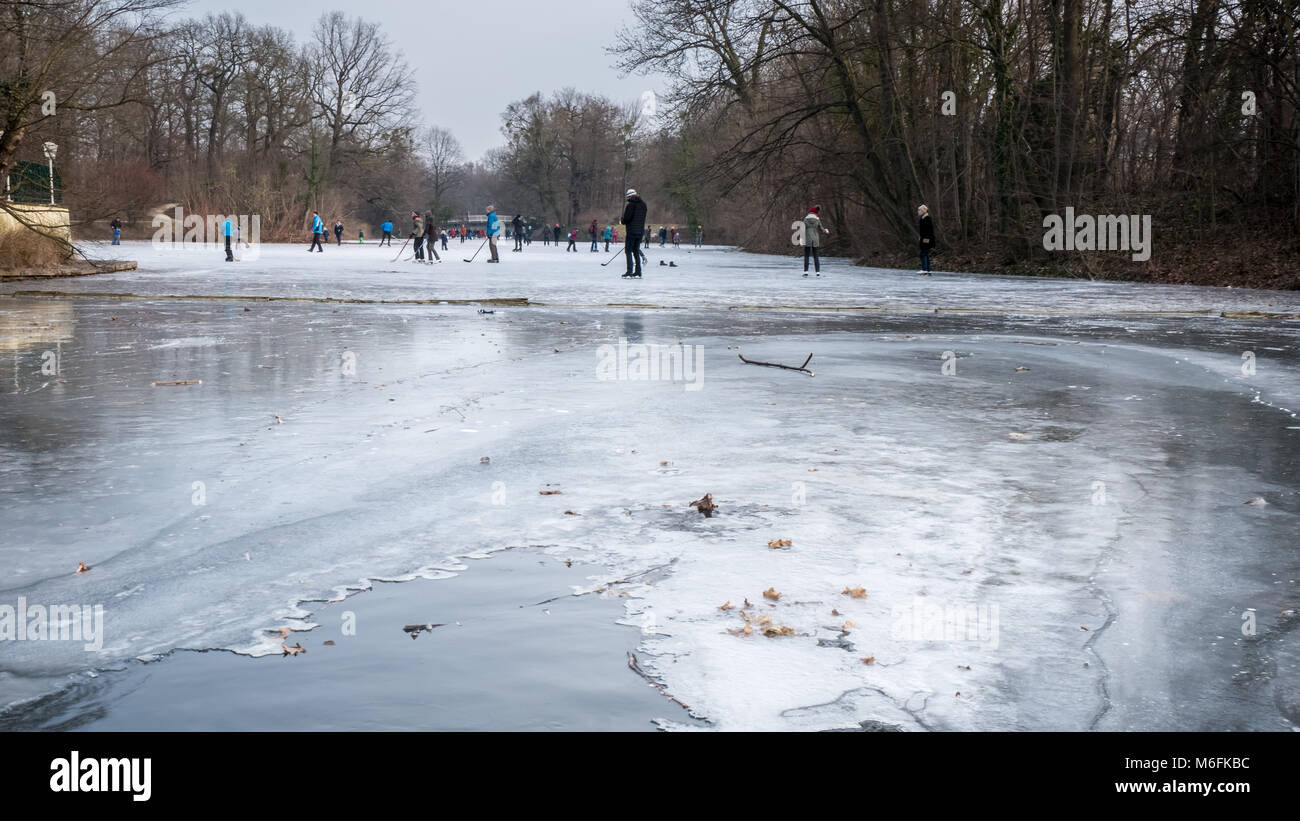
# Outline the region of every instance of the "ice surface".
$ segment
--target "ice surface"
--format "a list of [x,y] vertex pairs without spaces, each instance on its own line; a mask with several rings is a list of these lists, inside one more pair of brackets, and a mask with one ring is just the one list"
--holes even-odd
[[[0,411],[0,603],[104,604],[107,637],[98,653],[66,641],[0,643],[0,704],[31,697],[69,676],[182,647],[274,652],[268,628],[312,625],[318,605],[382,579],[434,578],[433,585],[470,583],[462,559],[516,546],[575,562],[587,594],[626,599],[626,622],[643,628],[642,664],[697,714],[719,729],[829,729],[875,720],[907,729],[1290,729],[1298,720],[1296,476],[1300,398],[1296,319],[1221,318],[1220,312],[1300,313],[1300,294],[938,274],[933,279],[828,261],[820,278],[803,279],[795,261],[718,249],[652,251],[644,281],[620,280],[621,259],[536,245],[495,265],[461,263],[474,247],[454,242],[439,266],[389,263],[396,250],[351,245],[306,257],[304,248],[271,246],[238,265],[129,242],[116,252],[142,261],[138,272],[1,286],[0,373],[6,376]],[[619,343],[700,346],[703,368],[696,382],[600,380],[599,358]],[[906,635],[933,609],[961,616],[974,606],[972,622],[935,640]],[[738,635],[744,600],[794,636]],[[737,356],[797,365],[811,352],[813,376],[741,363]],[[720,509],[712,519],[685,505],[709,491]],[[1255,608],[1256,635],[1242,635],[1246,609]],[[533,306],[483,305],[469,303],[524,298]],[[203,380],[201,385],[151,386],[166,380]]]

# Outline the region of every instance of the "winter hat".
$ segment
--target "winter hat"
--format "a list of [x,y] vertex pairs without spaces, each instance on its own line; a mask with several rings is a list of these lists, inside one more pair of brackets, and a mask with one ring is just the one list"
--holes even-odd
[[813,205],[815,206],[810,207],[809,212],[813,214],[819,214],[819,206]]
[[494,206],[489,204],[486,208],[486,212],[490,213],[494,211]]
[[637,191],[633,188],[629,188],[626,193],[624,197],[631,197],[637,195]]

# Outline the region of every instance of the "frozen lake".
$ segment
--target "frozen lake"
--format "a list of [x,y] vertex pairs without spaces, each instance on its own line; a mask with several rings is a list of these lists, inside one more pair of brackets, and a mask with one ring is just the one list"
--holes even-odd
[[[502,242],[501,265],[463,264],[478,243],[452,243],[439,266],[390,263],[397,249],[350,245],[307,256],[304,246],[262,246],[258,258],[227,265],[219,252],[159,252],[140,242],[115,249],[141,269],[89,278],[0,284],[0,604],[103,605],[103,646],[36,640],[0,642],[0,724],[136,726],[128,692],[176,706],[178,689],[211,679],[213,724],[178,716],[176,726],[238,726],[251,701],[238,684],[301,661],[368,698],[364,724],[337,705],[286,723],[293,729],[528,726],[529,706],[506,712],[492,684],[542,680],[559,695],[570,685],[538,674],[546,656],[573,647],[571,709],[544,726],[583,729],[582,711],[619,716],[608,725],[771,730],[846,728],[868,721],[909,729],[1293,730],[1300,721],[1300,498],[1300,293],[896,272],[826,261],[821,278],[802,278],[799,262],[717,248],[651,250],[645,280],[621,280],[622,259],[534,244],[521,255]],[[442,691],[437,711],[408,698],[380,708],[382,683],[413,675],[366,630],[340,634],[338,610],[363,608],[376,580],[401,580],[447,624],[410,645],[445,657],[469,685]],[[488,600],[531,606],[556,584],[573,594],[564,629],[514,621],[494,631]],[[535,584],[502,587],[485,569],[511,556],[543,563]],[[250,657],[167,658],[142,684],[139,663],[180,649],[235,651]],[[330,668],[325,639],[370,644],[373,654]],[[697,721],[627,670],[620,640]],[[594,675],[626,677],[630,701],[578,681]],[[292,635],[310,654],[281,659],[279,628],[314,629]],[[501,639],[497,652],[480,655],[450,630]],[[403,607],[370,605],[399,640]],[[809,367],[816,375],[743,364],[746,358]],[[708,519],[687,504],[708,492],[720,509]],[[656,375],[640,370],[643,353],[668,366]],[[93,708],[77,702],[94,680]]]

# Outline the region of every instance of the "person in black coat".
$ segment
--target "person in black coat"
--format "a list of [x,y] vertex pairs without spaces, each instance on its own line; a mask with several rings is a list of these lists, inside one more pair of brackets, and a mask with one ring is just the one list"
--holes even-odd
[[642,278],[642,257],[640,251],[640,245],[645,229],[647,206],[634,189],[628,189],[626,193],[626,204],[621,220],[626,230],[625,250],[626,268],[625,278]]
[[930,254],[934,247],[935,241],[933,222],[926,205],[922,204],[918,209],[920,239],[919,244],[919,251],[921,259],[922,269],[919,273],[930,276]]
[[515,243],[513,251],[523,251],[523,221],[520,214],[516,214],[511,222]]

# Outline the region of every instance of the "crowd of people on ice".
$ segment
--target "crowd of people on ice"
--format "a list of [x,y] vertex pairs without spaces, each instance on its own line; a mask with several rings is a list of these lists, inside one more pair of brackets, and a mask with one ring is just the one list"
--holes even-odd
[[[500,238],[513,239],[513,252],[523,252],[539,234],[544,246],[560,246],[562,237],[567,242],[565,252],[576,252],[584,230],[591,253],[600,253],[602,243],[606,254],[622,240],[626,266],[625,278],[642,278],[642,261],[647,259],[643,250],[657,238],[659,247],[680,248],[681,233],[676,226],[659,225],[656,230],[647,230],[647,206],[635,189],[627,189],[623,213],[617,223],[609,222],[602,227],[595,218],[584,228],[563,228],[560,223],[536,226],[519,214],[503,224],[493,205],[486,208],[485,227],[439,226],[430,212],[412,211],[399,257],[409,243],[413,245],[410,259],[421,262],[440,262],[439,247],[446,252],[449,241],[482,239],[489,250],[488,263],[500,263],[497,243]],[[820,251],[823,239],[831,233],[822,223],[820,205],[812,205],[800,224],[796,222],[795,244],[803,247],[803,276],[808,277],[810,263],[816,276],[820,276]],[[930,275],[930,256],[935,246],[935,231],[928,207],[922,203],[917,210],[921,274]],[[312,238],[308,251],[322,252],[329,243],[330,229],[317,211],[313,211],[310,222]],[[399,233],[390,219],[380,225],[379,246],[390,246]],[[332,226],[335,244],[342,246],[345,229],[341,219],[336,219]],[[114,245],[120,243],[121,223],[115,218],[111,225]],[[695,248],[703,246],[703,227],[696,225],[694,237]],[[226,260],[232,261],[229,220],[226,225]],[[364,231],[358,231],[357,243],[365,244]]]

